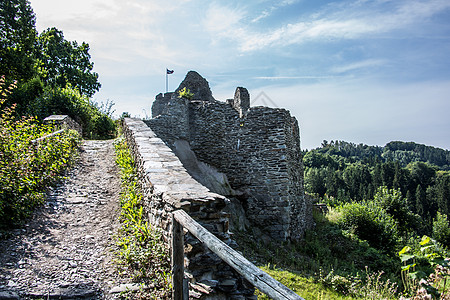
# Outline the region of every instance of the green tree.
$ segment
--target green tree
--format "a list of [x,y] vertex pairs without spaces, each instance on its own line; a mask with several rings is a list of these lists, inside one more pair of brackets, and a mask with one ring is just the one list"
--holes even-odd
[[392,188],[393,186],[395,171],[395,164],[392,162],[388,162],[381,165],[381,173],[383,184],[383,185],[389,187],[387,188]]
[[442,213],[448,216],[449,212],[450,212],[449,208],[450,194],[450,175],[447,171],[446,173],[439,174],[439,177],[438,175],[436,181],[437,197],[436,201],[437,199],[438,210]]
[[437,212],[436,218],[433,221],[433,233],[432,237],[438,241],[440,243],[448,247],[450,246],[450,228],[447,216],[444,214],[439,213],[441,212]]
[[41,77],[45,83],[53,87],[57,87],[64,88],[70,85],[84,95],[90,97],[100,89],[101,85],[98,81],[98,73],[92,72],[93,64],[90,60],[89,45],[84,42],[80,45],[75,41],[70,42],[64,39],[63,32],[55,28],[49,28],[40,34],[38,38],[35,54],[37,59],[37,64],[39,68]]
[[402,232],[406,232],[412,229],[417,229],[419,223],[417,217],[408,209],[406,201],[402,196],[400,189],[389,189],[386,187],[380,187],[374,197],[374,201],[375,205],[384,209],[397,223],[399,228]]
[[416,203],[415,205],[417,214],[423,217],[425,216],[426,210],[425,212],[426,204],[426,194],[421,185],[418,185],[416,189],[415,196]]
[[372,181],[375,188],[379,187],[383,185],[381,171],[381,163],[377,163],[374,168],[372,172]]
[[436,173],[436,169],[432,166],[426,163],[422,162],[413,162],[406,167],[411,171],[411,176],[414,181],[417,185],[421,184],[423,188],[424,187],[431,185],[433,181],[433,179]]
[[383,208],[374,205],[363,203],[346,203],[339,209],[342,214],[338,222],[341,227],[354,233],[361,239],[366,240],[372,247],[389,252],[393,250],[398,238],[398,229],[397,224],[393,217],[388,214]]
[[305,173],[305,190],[312,194],[317,194],[321,197],[323,197],[326,192],[326,189],[324,179],[325,176],[323,176],[325,171],[324,169],[309,168]]
[[35,16],[28,0],[2,0],[0,3],[0,74],[5,75],[7,80],[12,80],[25,81],[33,77],[33,51],[37,33],[35,29]]

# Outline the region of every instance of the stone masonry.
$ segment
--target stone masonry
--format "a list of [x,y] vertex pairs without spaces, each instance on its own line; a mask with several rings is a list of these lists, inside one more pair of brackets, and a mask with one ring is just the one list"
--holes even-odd
[[82,134],[82,128],[80,125],[67,115],[52,115],[44,119],[44,124],[55,125],[59,128],[62,129],[62,128],[69,129],[77,131],[81,136]]
[[207,81],[194,71],[190,71],[177,90],[186,87],[195,93],[192,100],[178,98],[177,93],[158,94],[152,106],[152,119],[146,122],[157,135],[173,150],[178,140],[187,141],[198,160],[225,174],[233,190],[227,195],[238,198],[249,221],[276,240],[296,240],[301,238],[306,229],[313,225],[311,205],[304,196],[303,181],[303,168],[301,159],[299,129],[297,120],[285,109],[262,107],[250,107],[250,97],[246,88],[237,87],[234,98],[223,102],[214,100]]
[[[181,208],[204,227],[230,246],[234,244],[229,235],[229,215],[223,210],[229,201],[226,197],[211,192],[191,177],[173,152],[142,120],[125,118],[122,125],[125,137],[135,162],[144,199],[144,207],[151,224],[162,229],[162,233],[166,241],[170,244],[171,220],[172,212]],[[190,299],[255,299],[253,287],[215,254],[188,232],[185,236],[185,275],[189,281],[189,287]]]

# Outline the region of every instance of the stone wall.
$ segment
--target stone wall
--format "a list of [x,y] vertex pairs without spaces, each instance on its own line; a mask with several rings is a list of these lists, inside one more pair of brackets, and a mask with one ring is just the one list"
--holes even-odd
[[[240,86],[236,91],[234,99],[223,102],[212,99],[189,100],[177,98],[175,94],[158,95],[153,105],[152,114],[153,118],[146,123],[172,148],[177,140],[187,140],[199,160],[208,164],[227,175],[231,187],[236,190],[247,217],[254,225],[258,226],[273,238],[281,240],[301,238],[305,230],[313,224],[311,206],[304,197],[303,180],[303,168],[301,160],[299,130],[297,121],[287,110],[264,107],[251,107],[248,91]],[[190,71],[182,83],[189,89],[185,82],[189,82]],[[202,88],[204,94],[208,94],[209,86]]]
[[58,128],[63,129],[61,128],[69,129],[77,131],[81,136],[82,134],[82,129],[81,125],[80,125],[67,115],[51,115],[43,120],[44,124],[56,125]]
[[[123,122],[124,135],[134,158],[140,179],[141,188],[143,192],[145,209],[150,223],[162,229],[166,241],[170,241],[171,223],[171,212],[178,209],[182,209],[208,230],[230,246],[234,244],[230,238],[228,228],[229,221],[228,216],[223,210],[229,200],[223,196],[210,192],[207,188],[200,184],[189,175],[178,158],[164,142],[141,120],[126,118]],[[190,280],[190,294],[191,298],[210,299],[224,299],[236,297],[240,299],[254,299],[253,295],[254,289],[216,255],[210,251],[196,239],[188,233],[185,238],[185,268],[186,275]]]

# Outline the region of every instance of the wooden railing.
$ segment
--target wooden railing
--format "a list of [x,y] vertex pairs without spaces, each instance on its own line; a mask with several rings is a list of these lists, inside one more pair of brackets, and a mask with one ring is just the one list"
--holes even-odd
[[184,210],[178,210],[173,212],[172,240],[172,246],[173,298],[175,300],[188,300],[188,292],[187,281],[184,280],[184,241],[183,228],[187,229],[190,233],[203,243],[223,260],[254,286],[273,299],[294,300],[304,300],[304,299],[257,267],[236,251],[224,243],[194,220]]

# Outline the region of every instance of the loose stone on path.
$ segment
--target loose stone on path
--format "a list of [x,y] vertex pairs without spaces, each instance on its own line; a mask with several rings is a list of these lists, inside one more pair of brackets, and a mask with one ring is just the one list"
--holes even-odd
[[0,299],[24,299],[41,297],[47,299],[114,299],[117,295],[109,292],[115,287],[131,283],[125,279],[120,278],[112,261],[113,257],[112,249],[114,244],[113,236],[119,227],[118,216],[118,200],[120,189],[120,181],[115,161],[113,140],[105,141],[84,141],[79,161],[69,174],[67,179],[49,192],[48,200],[43,207],[39,208],[23,228],[12,231],[12,236],[8,239],[0,241]]

